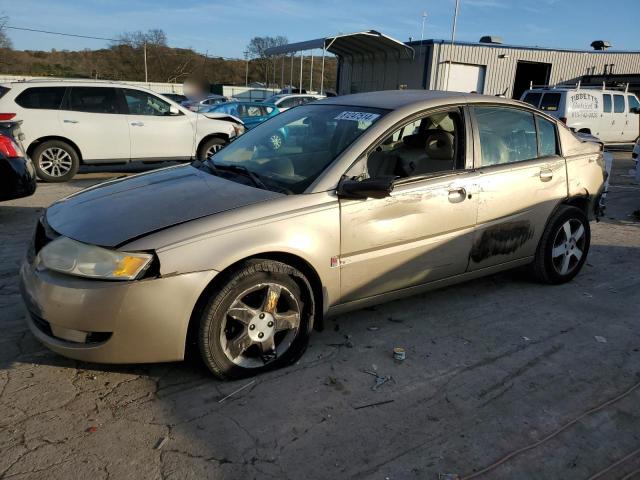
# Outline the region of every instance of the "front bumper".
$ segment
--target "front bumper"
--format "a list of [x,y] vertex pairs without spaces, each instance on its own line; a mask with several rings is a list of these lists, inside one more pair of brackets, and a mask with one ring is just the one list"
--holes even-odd
[[27,322],[34,335],[48,348],[62,355],[83,361],[103,363],[140,363],[183,360],[188,324],[197,300],[201,293],[218,272],[212,271],[195,272],[167,277],[128,282],[112,282],[91,280],[59,274],[48,271],[36,271],[30,261],[24,261],[20,271],[21,292],[28,311]]

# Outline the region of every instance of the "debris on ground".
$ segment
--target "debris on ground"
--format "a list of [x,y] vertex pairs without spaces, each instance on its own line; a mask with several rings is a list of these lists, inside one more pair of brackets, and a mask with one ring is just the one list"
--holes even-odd
[[377,326],[370,326],[366,328],[368,329],[366,330],[373,331],[377,331],[381,328]]
[[371,403],[357,406],[352,407],[356,410],[367,408],[386,404],[394,402],[393,398],[388,400],[385,400]]
[[442,474],[438,474],[438,480],[461,480],[461,477],[457,474],[446,473]]
[[168,437],[166,436],[164,436],[157,442],[154,448],[156,450],[160,450],[167,442],[168,441]]
[[595,340],[600,343],[607,343],[607,339],[605,337],[601,336],[594,336]]
[[252,381],[245,385],[232,392],[218,401],[218,403],[222,403],[223,402],[234,395],[254,384],[255,384],[256,380],[252,380]]
[[363,370],[364,373],[366,373],[375,377],[375,382],[373,386],[372,384],[371,390],[375,391],[387,382],[392,381],[395,383],[395,380],[389,375],[384,376],[379,374],[375,371],[367,370]]
[[587,292],[583,292],[583,294],[584,296],[589,298],[593,298],[593,295]]
[[528,337],[524,336],[521,338],[526,342],[528,342],[532,340]]
[[86,432],[90,433],[94,433],[97,432],[98,428],[95,426],[91,426],[86,429]]
[[391,317],[388,317],[387,321],[394,323],[403,323],[404,320],[403,319],[399,319]]
[[406,352],[404,348],[402,347],[394,347],[393,350],[393,357],[395,361],[400,362],[404,361],[406,358]]
[[353,342],[351,340],[351,335],[344,335],[345,340],[341,343],[332,343],[326,344],[327,346],[340,347],[344,346],[348,348],[353,348],[354,346]]
[[327,385],[335,385],[337,382],[337,378],[329,376],[329,377],[326,378],[324,384]]

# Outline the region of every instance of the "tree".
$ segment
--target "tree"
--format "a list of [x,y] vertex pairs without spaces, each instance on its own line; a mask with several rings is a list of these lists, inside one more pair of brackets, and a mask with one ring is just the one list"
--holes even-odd
[[12,43],[8,36],[6,32],[6,26],[8,22],[8,16],[0,16],[0,49],[12,49]]
[[253,37],[250,41],[246,49],[249,57],[254,59],[254,63],[257,67],[259,71],[259,79],[264,80],[267,85],[269,82],[269,71],[272,61],[266,53],[266,50],[270,48],[284,45],[288,43],[287,37],[281,36],[271,37],[267,36],[265,37]]
[[135,49],[143,48],[145,44],[160,47],[167,47],[167,37],[164,31],[160,29],[149,29],[146,33],[141,31],[129,32],[125,32],[119,36],[116,45],[125,45]]

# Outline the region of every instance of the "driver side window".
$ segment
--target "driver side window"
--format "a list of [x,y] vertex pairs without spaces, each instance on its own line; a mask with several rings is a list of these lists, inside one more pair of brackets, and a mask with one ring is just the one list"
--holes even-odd
[[464,133],[462,117],[458,109],[428,114],[403,125],[384,138],[378,146],[368,154],[360,178],[378,178],[388,176],[403,178],[427,175],[433,175],[448,172],[464,166]]

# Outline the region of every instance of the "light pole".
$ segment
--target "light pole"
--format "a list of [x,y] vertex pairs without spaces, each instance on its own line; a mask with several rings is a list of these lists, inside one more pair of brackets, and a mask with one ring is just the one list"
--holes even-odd
[[459,8],[459,0],[456,0],[452,27],[451,46],[449,56],[449,66],[447,72],[445,90],[448,91],[449,83],[450,71],[452,64],[453,45],[454,45],[456,29],[457,19]]
[[146,40],[143,44],[144,65],[145,77],[145,83],[148,83],[148,77],[147,58],[147,43]]
[[248,87],[248,79],[249,59],[249,53],[246,49],[243,53],[244,53],[245,62],[246,62],[245,81],[245,86]]
[[422,17],[421,37],[420,47],[421,51],[421,56],[423,53],[423,46],[424,32],[425,24],[427,16],[427,12],[423,10]]

